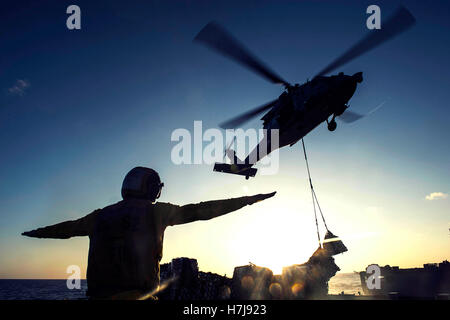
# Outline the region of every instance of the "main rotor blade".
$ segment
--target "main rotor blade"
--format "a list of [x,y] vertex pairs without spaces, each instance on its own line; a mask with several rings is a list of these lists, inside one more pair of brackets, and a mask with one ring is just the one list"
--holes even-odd
[[250,120],[252,118],[256,116],[262,112],[268,109],[270,109],[277,100],[274,100],[270,102],[258,107],[251,110],[247,112],[233,118],[218,125],[222,128],[225,129],[231,128],[235,128]]
[[322,70],[315,77],[324,75],[367,52],[411,27],[415,23],[415,19],[409,11],[405,7],[401,6],[387,21],[381,24],[381,29],[372,31],[343,54]]
[[207,46],[232,59],[238,62],[274,83],[278,83],[288,85],[288,83],[272,71],[247,50],[243,45],[224,29],[215,22],[211,22],[203,28],[194,39],[194,41],[202,42]]
[[338,117],[340,120],[346,123],[351,123],[356,121],[364,117],[366,115],[362,115],[348,110],[339,116]]

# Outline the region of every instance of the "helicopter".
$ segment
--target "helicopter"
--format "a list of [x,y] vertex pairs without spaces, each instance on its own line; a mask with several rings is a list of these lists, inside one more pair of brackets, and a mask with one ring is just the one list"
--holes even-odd
[[[363,78],[362,72],[358,72],[352,75],[346,75],[341,72],[336,75],[326,76],[326,75],[350,61],[376,47],[406,30],[415,24],[415,18],[405,7],[400,6],[392,16],[383,23],[381,29],[372,30],[365,36],[304,84],[291,84],[283,79],[262,62],[228,32],[216,22],[210,22],[194,37],[194,42],[199,42],[246,67],[274,84],[280,84],[284,86],[285,91],[276,99],[223,122],[219,126],[224,129],[236,128],[264,112],[269,111],[262,116],[263,128],[265,133],[263,138],[244,160],[239,159],[228,147],[225,153],[232,163],[215,163],[213,171],[241,175],[247,179],[256,175],[257,169],[252,166],[268,154],[278,148],[293,145],[322,123],[326,121],[329,132],[337,129],[336,117],[347,124],[361,119],[364,115],[348,110],[349,102]],[[274,129],[278,132],[278,144],[272,143],[272,133]]]

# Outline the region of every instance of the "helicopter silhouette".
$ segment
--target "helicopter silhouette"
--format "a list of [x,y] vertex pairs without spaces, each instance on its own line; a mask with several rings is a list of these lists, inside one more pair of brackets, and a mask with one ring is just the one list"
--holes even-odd
[[[411,27],[415,23],[415,19],[405,7],[400,7],[387,21],[383,23],[381,29],[373,30],[323,69],[310,80],[301,85],[297,84],[292,85],[279,76],[252,54],[244,46],[222,27],[215,22],[211,22],[204,27],[194,39],[212,49],[234,60],[275,84],[282,84],[286,90],[276,99],[223,122],[219,126],[224,129],[236,128],[265,111],[269,110],[261,119],[266,130],[263,138],[244,160],[239,159],[233,150],[227,149],[225,154],[231,159],[231,164],[223,163],[216,163],[213,171],[242,175],[247,179],[256,175],[257,169],[252,167],[255,163],[274,150],[288,145],[292,146],[324,121],[327,123],[328,130],[333,131],[337,128],[336,117],[349,124],[365,116],[349,110],[348,102],[354,94],[358,84],[363,81],[362,71],[351,75],[340,74],[329,76],[325,75],[392,38]],[[278,129],[278,145],[272,145],[272,129]]]

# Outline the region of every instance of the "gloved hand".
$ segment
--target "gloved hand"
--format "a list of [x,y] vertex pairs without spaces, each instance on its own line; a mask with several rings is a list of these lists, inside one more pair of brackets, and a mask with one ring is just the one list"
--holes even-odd
[[247,204],[251,205],[255,203],[266,199],[272,197],[276,194],[276,191],[271,193],[265,194],[259,194],[252,196],[249,197],[249,203]]

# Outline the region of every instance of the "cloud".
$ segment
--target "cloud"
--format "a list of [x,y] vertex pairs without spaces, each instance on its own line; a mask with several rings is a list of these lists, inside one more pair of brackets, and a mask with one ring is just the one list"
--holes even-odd
[[8,92],[13,95],[17,95],[21,96],[24,94],[25,94],[26,89],[30,86],[30,83],[28,81],[20,79],[18,79],[12,87],[8,88]]
[[441,192],[433,192],[431,193],[425,197],[427,201],[428,200],[435,200],[444,199],[448,197],[448,194]]

